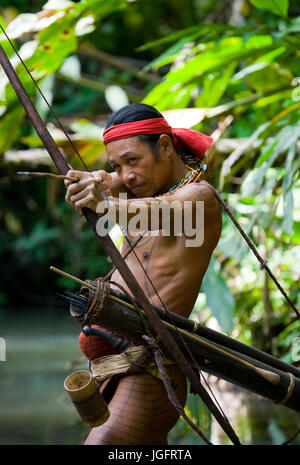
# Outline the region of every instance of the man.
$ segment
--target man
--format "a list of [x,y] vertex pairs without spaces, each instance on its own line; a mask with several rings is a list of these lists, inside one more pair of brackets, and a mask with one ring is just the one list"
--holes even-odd
[[[192,130],[172,129],[159,112],[152,107],[142,104],[132,104],[113,114],[108,122],[104,135],[108,158],[113,173],[102,170],[90,173],[70,170],[67,175],[78,182],[65,181],[67,188],[66,199],[79,213],[84,206],[99,212],[99,205],[103,205],[103,192],[108,208],[115,207],[117,222],[125,209],[128,227],[136,212],[135,207],[143,209],[148,229],[136,248],[126,257],[126,262],[143,290],[154,305],[162,306],[187,318],[192,310],[213,251],[217,244],[221,233],[221,209],[208,183],[200,178],[204,169],[201,161],[205,152],[212,142],[211,138]],[[178,414],[168,399],[162,381],[148,374],[137,374],[122,378],[109,405],[110,419],[103,425],[92,430],[85,444],[167,444],[167,434],[178,419]],[[180,403],[184,405],[186,398],[185,380],[177,366],[168,366],[168,374],[177,386],[175,392]],[[192,230],[197,237],[195,226],[199,229],[199,212],[203,213],[200,226],[203,230],[203,241],[195,247],[193,241],[187,242],[187,236],[193,239],[190,232],[186,233],[184,219],[186,215],[192,219]],[[152,214],[162,201],[167,207],[176,206],[172,209],[166,209],[170,226],[166,235],[163,213],[159,217],[158,224],[151,224]],[[119,272],[114,271],[111,280],[118,283],[130,292]],[[128,240],[137,240],[136,236],[127,228],[126,233]],[[124,240],[121,253],[125,255],[129,247],[128,242]],[[119,198],[120,193],[128,195],[125,200]],[[141,262],[147,275],[142,271]]]

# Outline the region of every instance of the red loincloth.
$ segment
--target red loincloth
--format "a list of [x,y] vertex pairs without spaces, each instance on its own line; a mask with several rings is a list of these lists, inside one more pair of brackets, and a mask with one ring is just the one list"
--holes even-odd
[[[93,335],[87,337],[82,331],[79,336],[79,345],[81,349],[85,356],[89,359],[90,357],[90,343],[91,345],[91,360],[102,357],[108,355],[116,354],[117,353],[112,347],[112,346],[105,341],[101,337]],[[96,325],[92,325],[91,327],[97,328],[110,334],[114,334],[109,331]],[[91,337],[91,342],[90,340]]]

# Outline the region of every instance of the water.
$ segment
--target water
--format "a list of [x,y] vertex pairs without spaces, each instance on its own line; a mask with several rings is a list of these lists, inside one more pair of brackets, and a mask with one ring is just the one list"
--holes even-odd
[[[0,445],[82,445],[89,432],[89,427],[83,424],[63,387],[64,380],[70,373],[78,369],[87,368],[87,363],[84,359],[78,345],[79,324],[68,317],[68,312],[63,309],[42,309],[38,312],[26,312],[18,313],[12,309],[6,316],[0,315],[0,337],[4,338],[6,343],[6,361],[0,361]],[[271,402],[237,389],[228,391],[225,382],[218,382],[215,391],[225,412],[243,444],[279,444],[290,437],[300,426],[300,414],[286,408],[277,406]],[[198,436],[186,427],[186,423],[181,419],[169,437],[169,444],[174,445],[183,445],[200,444]],[[214,444],[231,444],[214,422],[211,439]],[[299,436],[292,444],[300,444]],[[193,395],[194,402],[201,402]],[[71,368],[70,362],[75,362]]]
[[86,368],[86,361],[72,368],[68,364],[82,356],[78,343],[79,324],[68,317],[67,313],[60,309],[53,312],[44,312],[42,308],[39,313],[17,314],[13,317],[1,317],[0,336],[4,338],[6,343],[6,362],[0,362],[0,444],[14,445],[79,444],[83,442],[88,433],[89,428],[83,424],[64,390],[63,384],[65,379],[71,372],[81,368]]

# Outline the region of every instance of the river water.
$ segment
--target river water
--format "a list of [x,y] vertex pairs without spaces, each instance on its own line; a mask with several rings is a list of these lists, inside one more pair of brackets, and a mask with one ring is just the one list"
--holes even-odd
[[[78,369],[87,368],[87,363],[82,357],[78,344],[79,325],[69,317],[66,308],[56,309],[41,308],[38,312],[17,312],[13,310],[0,315],[0,338],[4,338],[6,349],[6,361],[0,361],[0,445],[77,445],[83,443],[90,429],[82,423],[63,386],[65,378],[72,372]],[[300,415],[285,408],[276,406],[273,403],[237,390],[228,390],[221,384],[220,400],[231,423],[244,444],[279,444],[292,435],[300,426]],[[170,445],[199,444],[202,443],[194,432],[183,433],[184,426],[174,429],[169,438]],[[214,423],[211,441],[216,444],[226,444],[230,443]],[[300,444],[299,436],[292,444]],[[220,390],[219,384],[216,390]]]

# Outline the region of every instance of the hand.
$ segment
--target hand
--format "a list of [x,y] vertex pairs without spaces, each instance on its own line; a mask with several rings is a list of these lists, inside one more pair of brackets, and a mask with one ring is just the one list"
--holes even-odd
[[103,170],[88,172],[69,170],[66,177],[74,179],[74,181],[66,180],[64,182],[67,189],[65,199],[78,213],[82,213],[82,208],[87,207],[96,212],[97,204],[101,201],[103,201],[103,193],[107,196],[111,196],[110,188],[112,184],[112,178],[110,174]]

